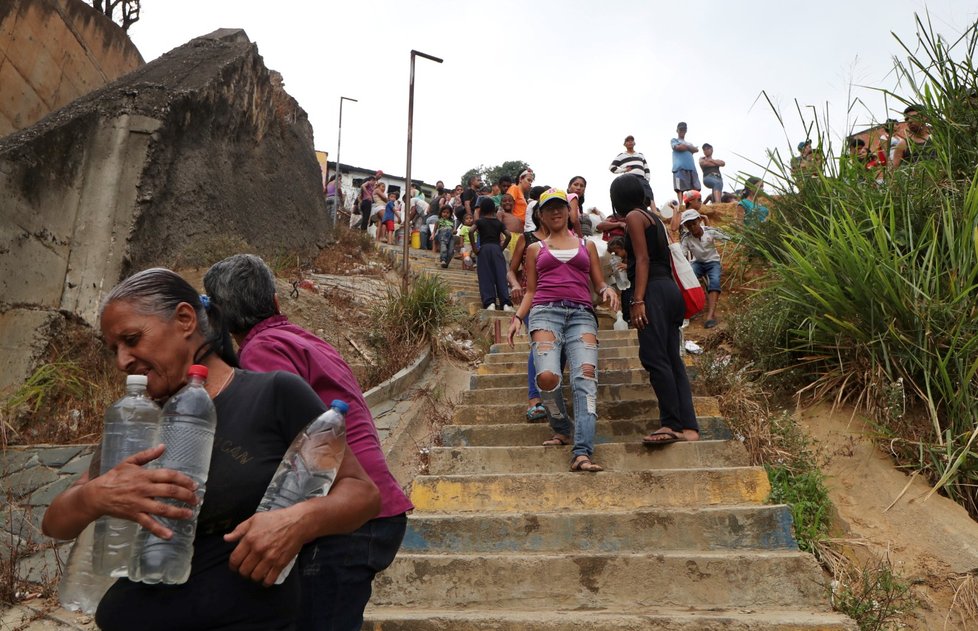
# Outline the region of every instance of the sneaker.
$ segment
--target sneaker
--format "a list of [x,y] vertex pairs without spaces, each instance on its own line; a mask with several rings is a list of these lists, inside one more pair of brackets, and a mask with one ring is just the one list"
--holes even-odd
[[704,324],[704,328],[708,329],[713,328],[717,326],[717,320],[713,319],[708,319]]
[[515,310],[512,305],[508,304],[504,304],[506,305],[503,305],[503,311],[511,312],[515,311]]
[[446,261],[442,261],[441,264],[441,266],[443,269],[448,267],[448,262]]

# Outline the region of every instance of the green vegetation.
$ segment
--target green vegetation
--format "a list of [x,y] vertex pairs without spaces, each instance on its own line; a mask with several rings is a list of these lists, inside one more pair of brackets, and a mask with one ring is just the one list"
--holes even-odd
[[399,289],[390,289],[386,300],[371,315],[371,333],[369,341],[376,353],[377,361],[367,379],[371,383],[377,383],[391,376],[404,366],[405,359],[413,359],[422,344],[429,341],[435,331],[459,319],[461,312],[452,297],[450,288],[444,281],[434,275],[421,275],[414,278],[406,294]]
[[[931,131],[931,156],[878,176],[847,157],[827,162],[823,171],[780,189],[773,220],[744,233],[744,240],[771,264],[768,284],[751,304],[763,312],[753,318],[765,322],[760,340],[749,340],[744,350],[769,372],[792,369],[806,379],[803,395],[853,404],[869,412],[895,440],[894,445],[903,466],[927,474],[932,482],[978,517],[978,342],[978,101],[975,50],[978,45],[978,23],[972,24],[961,38],[951,43],[935,34],[930,24],[918,19],[917,43],[912,47],[901,44],[910,57],[895,66],[907,96],[887,95],[902,104],[917,103]],[[790,168],[775,157],[783,179],[791,183]],[[820,144],[831,157],[831,143],[824,137]],[[776,304],[777,317],[763,315]]]
[[875,564],[862,567],[846,581],[837,581],[833,594],[833,605],[835,609],[848,615],[856,621],[861,631],[879,631],[890,628],[902,628],[894,625],[900,616],[912,610],[917,605],[910,593],[910,584],[894,574],[888,560],[883,558]]
[[788,504],[792,514],[795,538],[801,550],[818,554],[819,545],[828,537],[832,516],[832,506],[824,480],[810,447],[808,439],[788,414],[784,413],[780,416],[769,419],[773,435],[788,455],[776,463],[764,463],[772,488],[769,503]]

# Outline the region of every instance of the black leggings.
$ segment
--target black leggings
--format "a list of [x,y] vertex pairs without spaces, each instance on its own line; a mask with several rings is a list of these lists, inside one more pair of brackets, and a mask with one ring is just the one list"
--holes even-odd
[[658,401],[661,425],[680,432],[685,429],[699,431],[693,406],[691,388],[680,352],[680,330],[684,317],[685,305],[679,289],[674,279],[670,277],[649,278],[644,299],[648,323],[638,332],[640,361],[650,375],[650,381]]
[[365,200],[361,202],[360,208],[361,212],[360,229],[365,231],[369,224],[370,217],[372,213],[372,202],[368,200]]

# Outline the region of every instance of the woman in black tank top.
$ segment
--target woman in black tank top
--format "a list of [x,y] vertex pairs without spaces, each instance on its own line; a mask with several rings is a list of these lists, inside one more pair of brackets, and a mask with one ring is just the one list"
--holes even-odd
[[625,175],[617,178],[611,185],[610,194],[615,214],[626,219],[625,247],[628,257],[628,277],[632,284],[633,296],[630,307],[631,323],[638,331],[640,361],[650,375],[650,381],[658,401],[660,412],[660,428],[643,438],[645,445],[660,445],[685,440],[699,440],[699,432],[692,401],[691,389],[680,352],[680,328],[683,322],[685,308],[683,298],[673,277],[665,225],[647,208],[645,192],[636,177]]

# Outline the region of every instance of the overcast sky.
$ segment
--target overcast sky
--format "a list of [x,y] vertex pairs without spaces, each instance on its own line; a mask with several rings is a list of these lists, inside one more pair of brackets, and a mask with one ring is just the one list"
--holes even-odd
[[[794,100],[811,116],[814,107],[835,143],[853,129],[899,115],[893,102],[888,112],[876,87],[894,88],[893,55],[904,56],[891,31],[911,45],[914,41],[914,13],[928,10],[937,31],[952,39],[978,18],[978,5],[973,0],[891,1],[823,0],[816,2],[702,0],[686,3],[567,0],[477,2],[422,0],[375,0],[371,2],[315,2],[311,0],[143,0],[140,20],[128,32],[147,62],[197,36],[225,27],[244,28],[269,67],[283,73],[286,89],[308,113],[315,132],[315,146],[336,158],[339,96],[359,99],[343,106],[342,163],[405,175],[409,63],[411,48],[445,59],[443,64],[417,59],[412,176],[432,183],[439,178],[452,185],[471,167],[518,159],[532,164],[539,183],[565,187],[573,175],[588,178],[587,203],[608,212],[609,165],[630,133],[649,162],[658,204],[672,198],[670,141],[680,120],[688,122],[688,141],[713,144],[716,157],[726,160],[725,190],[733,190],[738,173],[763,174],[767,150],[777,148],[783,155],[806,136]],[[761,92],[766,92],[783,113],[784,131]],[[857,97],[866,104],[847,107]]]

